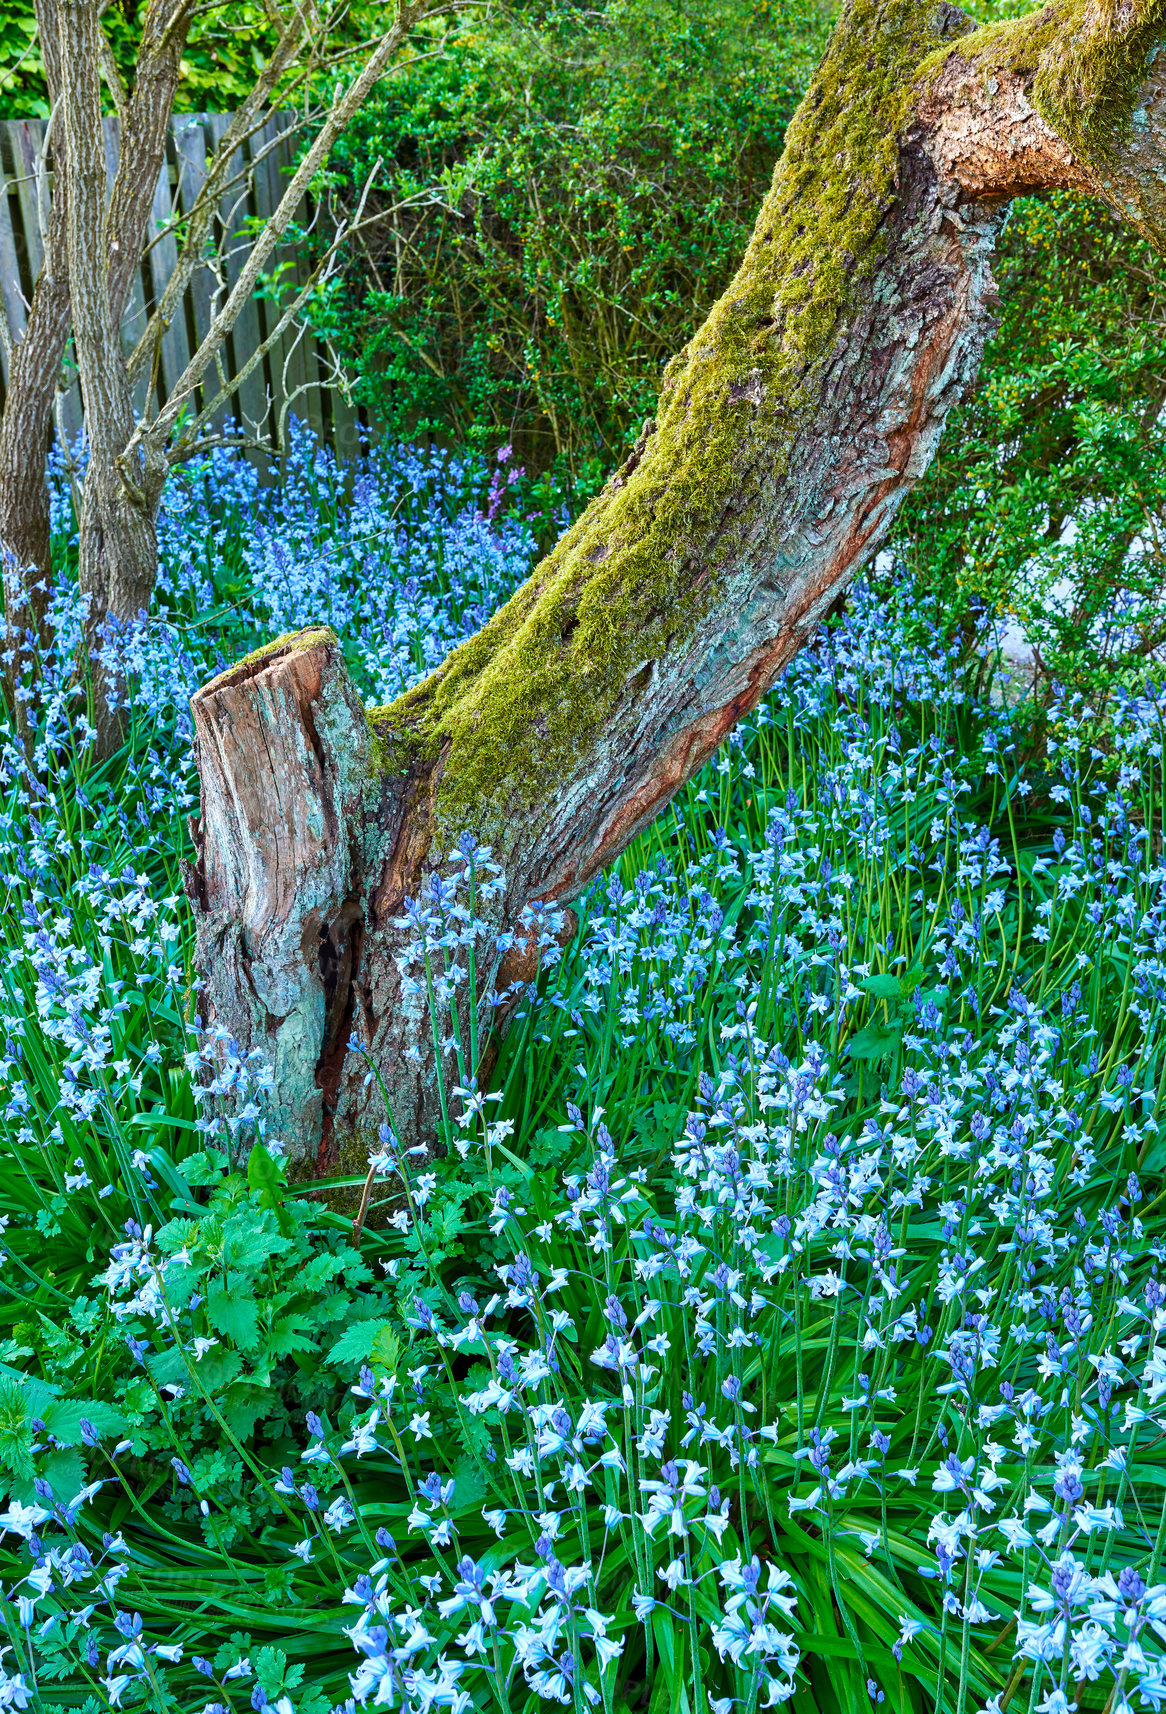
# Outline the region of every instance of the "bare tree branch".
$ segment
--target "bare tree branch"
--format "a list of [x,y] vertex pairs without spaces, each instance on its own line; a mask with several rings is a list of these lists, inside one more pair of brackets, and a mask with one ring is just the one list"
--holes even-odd
[[[332,242],[313,270],[309,278],[283,307],[272,330],[250,355],[244,365],[233,376],[223,379],[219,392],[206,404],[170,449],[167,455],[172,465],[190,458],[186,436],[198,433],[238,391],[270,351],[277,345],[322,280],[328,277],[333,263],[345,243],[363,229],[383,218],[383,212],[363,220],[360,216],[380,164],[379,158],[367,180],[353,221],[339,226]],[[278,438],[282,443],[283,429],[290,400],[286,392],[281,412]],[[426,198],[424,192],[415,197],[406,199],[391,212],[407,206],[415,206]],[[296,390],[296,394],[308,390],[310,384],[306,383]]]
[[[267,121],[266,101],[297,56],[306,37],[306,23],[301,7],[295,6],[293,19],[287,23],[271,56],[242,106],[233,114],[216,153],[208,165],[206,177],[186,221],[186,234],[178,260],[151,319],[128,361],[131,382],[136,380],[160,332],[175,318],[189,282],[204,259],[205,248],[215,217],[231,180],[228,169],[244,140]],[[245,168],[237,177],[246,180]]]
[[[104,223],[112,307],[115,320],[119,323],[140,261],[143,240],[162,168],[189,19],[189,0],[150,0],[143,23],[135,79],[119,144],[118,165]],[[74,6],[84,0],[66,0]]]
[[[426,9],[423,0],[399,0],[397,18],[364,68],[345,91],[338,90],[327,119],[298,166],[280,202],[257,239],[224,306],[215,317],[207,336],[188,364],[157,419],[155,433],[169,435],[183,406],[224,341],[295,215],[307,190],[329,155],[338,136],[391,65],[407,33]],[[451,9],[443,6],[429,16]]]

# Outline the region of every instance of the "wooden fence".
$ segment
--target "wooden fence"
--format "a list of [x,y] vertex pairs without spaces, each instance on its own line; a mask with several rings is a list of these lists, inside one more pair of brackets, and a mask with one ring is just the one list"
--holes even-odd
[[[224,295],[237,279],[248,249],[247,224],[271,214],[282,196],[293,155],[294,115],[276,114],[237,151],[216,217],[217,260],[196,270],[178,314],[164,335],[154,378],[142,378],[135,403],[142,411],[153,383],[160,401],[183,370]],[[355,455],[365,420],[337,385],[324,352],[305,327],[291,326],[245,381],[214,425],[222,431],[255,430],[265,446],[278,453],[281,427],[289,411],[306,422],[344,458]],[[42,230],[47,205],[42,120],[0,122],[0,287],[13,339],[21,332],[43,255]],[[127,352],[140,336],[178,255],[171,222],[189,211],[205,179],[207,163],[227,129],[227,115],[178,115],[173,119],[166,160],[157,187],[147,248],[122,325]],[[226,373],[233,378],[276,324],[275,303],[253,296],[235,325],[222,357]],[[83,423],[79,390],[75,382],[61,398],[61,426],[72,440]],[[307,279],[298,252],[289,246],[278,252],[272,268],[291,281]],[[110,182],[117,162],[117,119],[105,120],[105,134]],[[7,385],[7,360],[0,349],[0,384]],[[314,211],[308,206],[299,212],[300,224],[308,224]],[[213,367],[205,382],[218,391]]]

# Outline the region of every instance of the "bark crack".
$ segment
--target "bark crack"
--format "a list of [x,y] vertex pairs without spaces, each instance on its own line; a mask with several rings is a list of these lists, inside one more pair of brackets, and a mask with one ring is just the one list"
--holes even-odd
[[315,1081],[321,1092],[323,1106],[321,1136],[317,1154],[318,1167],[322,1170],[333,1163],[334,1120],[353,1017],[365,926],[356,901],[348,899],[332,922],[323,923],[318,932],[318,963],[324,998],[324,1027],[322,1044],[315,1070]]

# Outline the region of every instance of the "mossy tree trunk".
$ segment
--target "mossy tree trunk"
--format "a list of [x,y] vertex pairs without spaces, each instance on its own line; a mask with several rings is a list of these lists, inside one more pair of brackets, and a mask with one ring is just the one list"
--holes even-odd
[[1094,190],[1153,241],[1163,234],[1166,6],[1071,0],[985,31],[936,0],[849,0],[794,123],[743,262],[718,305],[665,373],[657,413],[604,490],[507,605],[413,692],[366,717],[329,632],[303,632],[242,663],[193,698],[203,790],[199,864],[193,882],[208,1014],[275,1067],[276,1128],[305,1174],[359,1162],[384,1113],[364,1058],[345,1049],[352,1029],[363,1037],[409,1140],[433,1135],[435,1074],[415,1000],[403,996],[397,966],[400,908],[464,830],[486,839],[508,875],[500,923],[537,898],[571,899],[651,819],[760,698],[883,538],[899,502],[930,461],[949,411],[974,381],[992,305],[991,249],[1011,196],[1064,185]]

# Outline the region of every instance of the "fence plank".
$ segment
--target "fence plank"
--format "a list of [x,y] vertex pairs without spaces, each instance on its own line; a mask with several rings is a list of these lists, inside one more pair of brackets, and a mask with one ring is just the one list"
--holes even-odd
[[9,139],[12,152],[13,178],[9,187],[15,194],[21,222],[21,245],[29,286],[29,295],[42,266],[44,254],[37,201],[37,176],[44,126],[40,121],[14,121],[9,128]]
[[[207,168],[207,138],[205,117],[201,115],[175,116],[172,127],[178,173],[177,195],[179,207],[184,215],[190,214],[206,180]],[[209,262],[203,262],[195,270],[185,295],[184,308],[186,317],[193,327],[193,336],[197,346],[207,334],[221,296],[217,296],[217,282]],[[220,389],[217,370],[213,365],[210,374],[196,391],[193,406],[199,409]],[[218,412],[210,426],[218,433],[235,421],[229,407]]]
[[[257,213],[261,216],[273,214],[281,201],[289,180],[286,169],[290,161],[290,146],[283,139],[289,128],[286,120],[274,114],[254,139],[254,154],[260,157],[254,167],[254,185]],[[270,353],[270,368],[275,402],[273,436],[277,445],[285,400],[298,394],[307,382],[307,370],[299,330],[294,326],[285,331]],[[298,277],[291,247],[278,254],[277,265],[292,262],[291,268],[281,267],[279,279],[286,280]],[[262,304],[265,333],[275,326],[280,306],[272,300]]]
[[[308,409],[297,412],[301,419],[306,420],[313,433],[321,440],[326,439],[331,415],[325,408],[324,391],[321,382],[322,364],[315,340],[310,330],[304,328],[303,345],[308,384],[304,397]],[[306,196],[304,210],[301,217],[303,225],[309,229],[313,228],[318,213],[312,199]],[[307,263],[297,258],[297,277],[301,285],[306,283],[310,273]]]
[[[178,248],[171,226],[177,207],[177,185],[172,187],[170,164],[167,159],[162,165],[151,211],[151,220],[146,261],[151,288],[151,299],[154,306],[158,303],[177,262]],[[181,305],[162,335],[160,355],[161,391],[164,399],[185,368],[190,356],[184,309]]]
[[[248,162],[241,149],[231,158],[230,173],[231,183],[223,199],[221,216],[225,237],[225,274],[227,289],[233,288],[244,265],[248,247],[246,224],[251,212]],[[252,372],[235,394],[236,418],[249,434],[261,431],[269,413],[263,374],[261,368]],[[239,373],[260,343],[258,307],[252,297],[245,305],[233,328],[230,342],[234,372]],[[207,117],[208,147],[216,147],[226,132],[229,121],[226,115],[211,115]]]
[[[7,127],[0,127],[0,290],[9,334],[14,343],[24,329],[26,307],[21,285],[16,232],[10,209],[10,183],[14,173]],[[0,375],[6,390],[8,383],[8,356],[0,349]]]
[[349,400],[339,386],[331,385],[329,389],[332,417],[329,441],[341,461],[350,462],[356,458],[360,451],[360,435],[356,408]]
[[[174,383],[242,269],[249,246],[248,218],[269,216],[283,196],[293,155],[296,117],[277,113],[237,153],[231,169],[240,177],[228,190],[217,213],[216,237],[225,241],[221,275],[210,260],[197,269],[161,344],[158,379],[167,391]],[[309,330],[297,325],[283,336],[213,425],[219,432],[243,421],[273,443],[282,406],[290,398],[290,409],[346,457],[358,451],[360,416],[338,390],[328,387],[322,357]],[[208,157],[230,122],[224,115],[177,115],[172,122],[172,145],[154,197],[146,258],[133,283],[122,326],[123,344],[130,351],[146,326],[148,305],[158,301],[177,256],[177,237],[166,228],[175,216],[189,213],[205,181]],[[29,296],[43,260],[37,177],[45,126],[42,120],[0,122],[0,290],[14,340],[24,331]],[[277,305],[252,299],[244,308],[222,357],[224,375],[236,374],[273,326]],[[82,419],[79,389],[75,383],[58,402],[61,426],[70,437],[79,432]],[[276,257],[289,283],[307,281],[307,265],[295,243],[288,243]],[[118,157],[118,120],[107,117],[103,125],[109,184],[113,183]],[[220,389],[221,381],[212,370],[192,403],[200,405]],[[135,408],[144,409],[150,384],[149,373],[135,387]],[[7,365],[0,352],[0,387],[7,385]],[[313,211],[308,207],[298,217],[306,225]]]
[[12,182],[16,175],[10,126],[3,126],[0,138],[0,173],[4,178],[2,204],[0,211],[0,289],[3,293],[10,329],[14,337],[23,330],[27,308],[21,279],[21,255],[24,241],[19,205]]
[[[284,400],[288,403],[288,413],[308,424],[319,438],[324,438],[325,421],[321,398],[316,343],[309,328],[301,320],[289,332],[285,359],[287,372],[282,387],[281,414]],[[278,180],[277,201],[281,199],[293,166],[294,144],[294,127],[280,117],[278,121],[283,140],[273,159],[273,169]],[[285,277],[290,286],[303,286],[310,276],[310,270],[298,247],[290,244],[281,260],[288,264]],[[294,219],[301,227],[310,223],[310,202],[306,197],[294,214]]]

